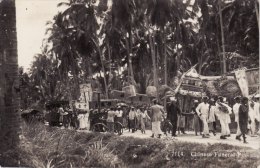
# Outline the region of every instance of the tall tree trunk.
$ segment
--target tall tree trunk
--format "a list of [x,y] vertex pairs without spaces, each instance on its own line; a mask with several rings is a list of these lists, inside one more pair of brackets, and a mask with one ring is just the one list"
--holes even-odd
[[223,73],[225,76],[226,72],[226,63],[225,50],[224,35],[223,21],[222,16],[221,1],[221,0],[218,1],[219,5],[219,11],[220,21],[221,35],[222,45],[223,59]]
[[167,53],[166,38],[165,27],[163,33],[164,40],[163,44],[164,58],[164,68],[165,66],[164,71],[164,82],[166,86],[167,84],[167,79],[168,75],[167,70],[167,58],[168,60]]
[[[149,36],[149,40],[151,52],[152,59],[153,65],[153,81],[155,88],[156,86],[157,92],[158,90],[158,80],[157,73],[156,60],[156,56],[155,43],[154,38],[150,33]],[[158,95],[157,93],[157,97],[158,99]]]
[[112,67],[111,63],[112,65],[111,56],[111,52],[110,47],[108,43],[106,43],[108,53],[109,59],[109,75],[110,73],[109,78],[109,83],[111,79],[110,80],[110,75],[112,75],[112,69],[111,65]]
[[99,45],[98,43],[98,39],[97,41],[94,40],[95,43],[98,51],[98,53],[100,57],[101,64],[104,77],[103,77],[105,88],[105,95],[108,100],[109,95],[108,97],[108,87],[106,79],[106,73],[103,60],[103,56]]
[[259,0],[255,0],[255,8],[257,21],[258,29],[259,27],[259,14],[257,1]]
[[135,84],[134,80],[134,76],[132,64],[132,37],[131,28],[128,32],[128,37],[126,39],[127,54],[128,58],[128,83],[131,84]]
[[[0,144],[1,142],[0,153],[1,155],[8,150],[17,148],[19,144],[20,124],[20,114],[18,110],[19,99],[18,92],[19,83],[18,76],[18,66],[17,45],[16,22],[16,15],[15,0],[2,0],[0,3],[0,133]],[[0,163],[5,166],[19,166],[18,161],[16,158],[9,160],[3,160],[6,158],[0,157]]]

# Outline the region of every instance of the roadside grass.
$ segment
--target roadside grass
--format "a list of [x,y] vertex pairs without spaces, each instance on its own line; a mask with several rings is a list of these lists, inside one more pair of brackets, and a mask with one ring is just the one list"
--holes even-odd
[[[39,124],[35,124],[33,125],[23,125],[23,136],[20,149],[18,150],[20,159],[21,161],[20,166],[55,168],[80,167],[125,167],[140,168],[145,167],[154,168],[161,167],[181,167],[186,168],[195,167],[204,168],[202,167],[213,168],[217,167],[240,168],[246,168],[257,167],[260,163],[259,158],[250,156],[242,155],[238,157],[191,157],[191,152],[204,153],[209,153],[220,152],[224,153],[230,152],[234,153],[239,152],[255,153],[247,148],[240,147],[224,144],[218,144],[208,145],[193,143],[174,141],[170,139],[158,140],[160,139],[142,139],[131,137],[122,137],[115,135],[104,133],[87,133],[77,132],[73,130],[54,128]],[[183,152],[185,156],[178,156],[178,152]]]

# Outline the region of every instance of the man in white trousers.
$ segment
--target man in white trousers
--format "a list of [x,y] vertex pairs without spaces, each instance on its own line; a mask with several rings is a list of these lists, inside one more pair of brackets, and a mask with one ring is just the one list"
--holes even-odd
[[218,99],[218,102],[216,104],[218,110],[217,110],[216,114],[220,122],[221,128],[221,134],[220,139],[226,139],[226,137],[230,137],[230,133],[229,124],[231,120],[230,119],[230,115],[232,112],[232,108],[228,106],[228,105],[224,103],[224,99],[221,95]]
[[209,105],[207,101],[208,101],[208,97],[207,96],[203,96],[205,97],[202,97],[202,102],[197,106],[196,111],[196,112],[202,121],[203,123],[203,133],[202,138],[208,138],[209,136],[208,120],[209,109]]
[[240,134],[241,136],[241,133],[239,125],[239,117],[238,119],[239,115],[238,115],[240,104],[241,106],[240,101],[240,97],[238,96],[236,97],[235,98],[235,103],[233,107],[233,112],[235,116],[235,122],[237,123],[237,127],[236,138],[237,140],[241,140],[239,136]]

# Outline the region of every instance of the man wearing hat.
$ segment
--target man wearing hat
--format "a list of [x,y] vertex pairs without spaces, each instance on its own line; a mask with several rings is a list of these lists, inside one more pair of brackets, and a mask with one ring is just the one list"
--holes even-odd
[[196,137],[198,134],[198,132],[201,134],[203,127],[202,129],[203,124],[198,115],[196,111],[197,106],[199,105],[199,101],[198,100],[194,100],[194,103],[192,109],[191,108],[193,115],[194,113],[193,125]]
[[236,96],[238,97],[235,97],[235,103],[233,107],[233,111],[235,116],[235,122],[237,123],[237,127],[236,138],[238,140],[240,140],[239,136],[241,133],[239,125],[239,117],[238,119],[239,115],[238,112],[239,114],[239,108],[241,104],[240,101],[240,96]]
[[207,119],[208,121],[209,106],[208,102],[206,101],[208,101],[208,97],[207,96],[203,96],[205,97],[202,97],[202,102],[197,106],[196,111],[201,120],[202,120],[203,124],[203,133],[202,137],[204,138],[208,138],[209,134],[208,122]]
[[170,97],[168,100],[168,102],[166,108],[167,114],[167,118],[171,123],[173,127],[172,128],[172,136],[175,137],[176,137],[177,124],[178,116],[181,113],[179,107],[177,105],[177,101],[175,97]]

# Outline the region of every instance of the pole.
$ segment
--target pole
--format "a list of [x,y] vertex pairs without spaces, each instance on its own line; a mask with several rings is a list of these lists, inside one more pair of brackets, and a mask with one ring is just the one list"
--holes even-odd
[[223,22],[222,13],[221,4],[221,0],[218,1],[219,5],[219,13],[220,19],[221,33],[222,46],[223,58],[223,75],[227,74],[226,73],[226,64],[225,49],[224,37]]
[[98,111],[100,114],[101,108],[101,103],[100,96],[100,92],[96,93],[98,94]]

